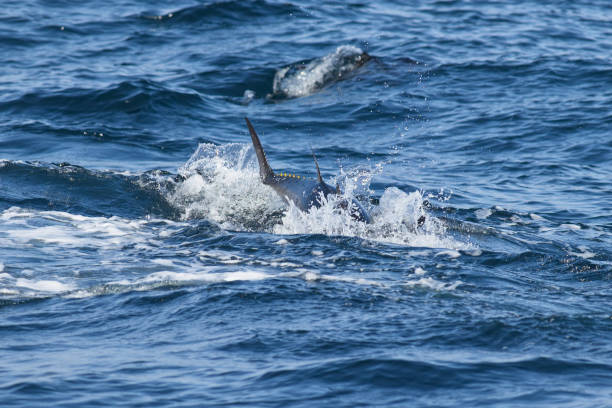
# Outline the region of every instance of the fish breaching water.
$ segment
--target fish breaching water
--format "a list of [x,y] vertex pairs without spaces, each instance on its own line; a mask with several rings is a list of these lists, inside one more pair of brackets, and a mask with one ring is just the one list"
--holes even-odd
[[336,205],[340,209],[349,213],[352,218],[359,221],[370,223],[371,219],[369,214],[357,200],[343,198],[339,186],[333,187],[325,183],[321,176],[317,160],[313,151],[313,156],[317,172],[317,178],[313,179],[284,173],[276,175],[268,163],[262,146],[258,136],[248,118],[245,118],[250,134],[259,165],[260,178],[263,183],[273,188],[284,201],[293,203],[296,207],[305,212],[314,207],[320,207],[329,196],[336,196],[340,198]]
[[374,58],[359,48],[353,46],[345,45],[339,47],[332,53],[322,57],[289,65],[278,70],[274,76],[273,85],[273,93],[268,95],[268,98],[292,98],[308,96],[330,84],[345,79],[350,74]]

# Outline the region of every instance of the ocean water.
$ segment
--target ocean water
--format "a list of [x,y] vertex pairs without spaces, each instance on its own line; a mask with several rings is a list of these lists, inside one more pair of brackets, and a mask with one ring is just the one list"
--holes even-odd
[[[0,407],[170,406],[335,407],[612,407],[612,7],[609,1],[414,1],[410,2],[144,1],[8,1],[0,10]],[[286,204],[259,180],[257,164],[243,117],[252,119],[274,170],[312,177],[316,174],[310,147],[316,152],[324,179],[367,207],[373,223],[357,223],[330,203],[306,213]]]

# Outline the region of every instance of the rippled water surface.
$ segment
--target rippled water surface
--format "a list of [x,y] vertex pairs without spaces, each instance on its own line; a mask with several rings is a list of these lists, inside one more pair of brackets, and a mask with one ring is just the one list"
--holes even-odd
[[[0,404],[4,407],[159,406],[610,407],[612,400],[612,11],[609,1],[513,2],[432,1],[363,3],[242,1],[204,2],[102,2],[6,1],[0,12]],[[305,214],[260,182],[256,159],[243,117],[254,122],[274,171],[315,178],[313,147],[326,183],[339,186],[345,199],[357,199],[373,217],[369,225],[352,219],[331,200]]]

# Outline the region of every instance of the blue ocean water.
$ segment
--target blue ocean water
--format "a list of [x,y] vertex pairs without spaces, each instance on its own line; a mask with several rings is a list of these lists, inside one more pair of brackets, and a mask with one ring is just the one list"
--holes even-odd
[[[4,407],[162,406],[351,407],[610,407],[612,402],[612,9],[609,1],[491,1],[333,2],[219,1],[8,1],[0,9],[0,405]],[[252,119],[275,171],[315,176],[311,147],[315,150],[324,179],[369,208],[372,224],[359,223],[329,204],[305,214],[286,204],[259,180],[256,160],[243,117]]]

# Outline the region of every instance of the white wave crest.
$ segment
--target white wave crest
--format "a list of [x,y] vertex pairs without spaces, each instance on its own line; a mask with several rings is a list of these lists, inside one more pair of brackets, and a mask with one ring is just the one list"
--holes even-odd
[[[138,242],[142,242],[151,236],[151,232],[145,232],[145,225],[156,220],[141,219],[137,220],[115,217],[90,217],[59,211],[45,211],[27,210],[16,207],[12,207],[0,213],[0,227],[2,231],[0,235],[0,245],[9,245],[16,243],[38,246],[47,245],[55,245],[59,247],[75,247],[105,249],[111,249]],[[175,223],[165,220],[158,220],[168,227]]]
[[73,282],[61,282],[67,278],[45,279],[38,279],[34,278],[30,279],[22,277],[15,277],[7,273],[2,273],[0,276],[0,295],[11,296],[21,295],[30,296],[48,295],[52,294],[65,293],[75,289],[76,287]]

